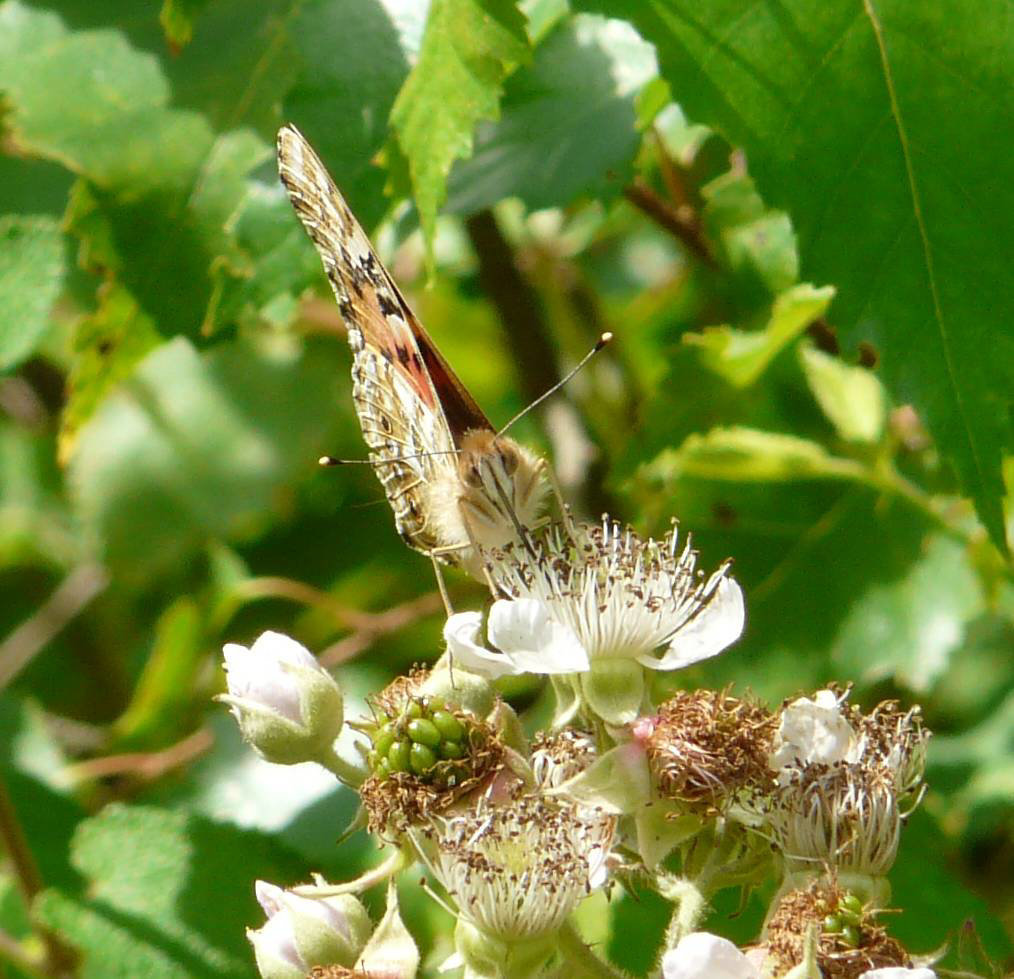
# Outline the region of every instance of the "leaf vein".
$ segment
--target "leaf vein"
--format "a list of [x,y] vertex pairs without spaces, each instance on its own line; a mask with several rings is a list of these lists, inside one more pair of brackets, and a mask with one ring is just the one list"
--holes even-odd
[[908,134],[901,112],[882,27],[873,0],[863,0],[863,5],[869,19],[878,49],[888,96],[905,167],[914,216],[921,243],[934,315],[941,342],[947,374],[974,463],[979,483],[979,495],[985,498],[987,494],[986,464],[969,418],[964,392],[958,381],[948,329],[944,316],[938,288],[934,257],[912,160]]

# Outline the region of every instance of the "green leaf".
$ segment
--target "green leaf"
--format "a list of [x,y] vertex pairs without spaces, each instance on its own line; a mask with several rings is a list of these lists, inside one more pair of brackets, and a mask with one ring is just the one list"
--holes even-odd
[[783,348],[802,333],[808,325],[825,312],[836,291],[831,287],[816,288],[804,283],[784,291],[775,299],[768,322],[762,330],[746,332],[727,325],[706,328],[703,333],[685,333],[682,341],[699,348],[702,363],[737,387],[746,387],[754,383]]
[[42,923],[60,932],[82,953],[81,979],[139,976],[156,979],[245,979],[253,973],[252,955],[243,928],[259,924],[263,917],[254,900],[253,883],[258,878],[286,882],[300,873],[299,865],[261,835],[229,828],[183,813],[115,804],[80,825],[70,848],[73,865],[89,883],[83,891],[49,890],[38,897],[33,908]]
[[388,121],[394,101],[410,70],[406,37],[399,33],[393,3],[390,10],[377,0],[316,0],[301,5],[292,20],[288,30],[300,60],[300,75],[285,97],[284,114],[300,128],[320,155],[361,223],[368,229],[374,227],[391,203],[382,194],[386,175],[373,161],[388,137]]
[[964,0],[919,4],[871,0],[833,0],[817,5],[805,0],[745,8],[739,0],[694,4],[682,0],[576,0],[577,8],[628,18],[657,49],[662,73],[690,117],[714,127],[745,152],[764,199],[789,211],[798,237],[804,277],[837,285],[836,326],[849,345],[867,339],[879,350],[881,373],[895,401],[914,403],[998,546],[1006,551],[1002,509],[1001,454],[1012,442],[1010,404],[1014,383],[1014,334],[1010,331],[1014,234],[1008,215],[1014,212],[1014,158],[1008,147],[1011,60],[1008,56],[1009,8],[1002,0],[988,0],[970,7]]
[[657,74],[653,50],[626,23],[579,15],[557,26],[535,50],[533,63],[518,70],[505,84],[499,123],[481,123],[476,134],[474,156],[456,165],[450,177],[448,210],[469,215],[509,196],[519,196],[530,209],[564,205],[583,192],[607,197],[619,194],[629,177],[640,140],[637,130],[636,100],[639,90]]
[[164,0],[159,19],[171,48],[177,51],[185,46],[192,40],[194,23],[197,17],[207,6],[210,0]]
[[56,221],[46,216],[26,217],[10,215],[0,217],[0,371],[9,369],[31,356],[48,328],[50,310],[61,288],[64,274],[63,239]]
[[704,434],[690,435],[677,450],[665,450],[643,469],[647,478],[668,483],[686,477],[743,482],[778,482],[805,479],[864,479],[863,468],[853,461],[833,456],[817,443],[794,436],[737,426],[726,428],[716,428]]
[[447,178],[454,160],[472,155],[474,126],[481,120],[498,118],[503,80],[530,56],[524,18],[512,0],[432,0],[419,59],[397,97],[391,113],[398,149],[407,161],[414,195],[430,257],[437,213],[445,197]]
[[196,603],[190,597],[180,597],[160,615],[156,625],[152,649],[126,709],[113,726],[114,747],[119,750],[137,750],[147,747],[160,747],[160,739],[177,731],[190,706],[197,668],[203,664],[206,650],[203,621]]
[[[303,263],[295,262],[289,281],[270,269],[273,282],[269,296],[259,279],[261,256],[236,239],[237,217],[264,185],[249,179],[250,172],[273,155],[270,145],[248,129],[225,133],[215,139],[203,116],[169,108],[170,88],[159,62],[149,54],[130,46],[121,33],[109,30],[67,31],[58,19],[10,0],[0,7],[0,54],[6,44],[9,60],[0,66],[0,85],[12,107],[12,136],[20,150],[54,159],[87,178],[73,187],[66,225],[82,242],[81,261],[90,269],[121,280],[153,327],[162,335],[212,333],[224,318],[278,303],[290,287],[301,289],[307,284]],[[285,203],[276,192],[279,212]]]
[[919,694],[925,694],[948,667],[950,657],[961,648],[968,622],[984,611],[985,603],[980,583],[965,548],[950,537],[935,535],[926,543],[924,552],[905,574],[894,581],[874,583],[857,601],[842,625],[841,632],[833,647],[833,656],[843,675],[871,684],[889,676],[897,683]]
[[69,474],[79,516],[104,547],[106,558],[125,581],[137,583],[170,570],[212,538],[247,538],[269,520],[285,486],[301,473],[312,471],[335,421],[333,387],[337,369],[335,347],[315,349],[300,360],[286,352],[263,357],[242,346],[227,345],[201,356],[181,337],[149,354],[82,428],[70,460]]
[[757,192],[752,179],[738,170],[732,170],[714,179],[701,189],[704,202],[702,220],[709,239],[717,244],[722,260],[745,285],[757,283],[774,296],[795,284],[799,277],[799,264],[796,239],[789,216],[783,212],[770,209]]
[[144,313],[130,294],[122,287],[111,285],[100,291],[99,306],[94,313],[79,322],[75,335],[76,355],[68,379],[69,394],[61,418],[59,456],[62,461],[70,459],[80,427],[87,422],[108,392],[129,375],[140,360],[160,343],[160,337],[151,318]]
[[211,130],[199,115],[168,108],[171,92],[155,57],[132,48],[119,30],[67,31],[57,16],[25,6],[16,0],[0,3],[0,87],[11,109],[7,123],[13,146],[26,153],[52,159],[108,190],[127,190],[136,198],[146,191],[174,189],[178,194],[188,188],[211,141]]
[[807,381],[816,400],[841,437],[847,441],[874,443],[880,438],[885,418],[885,394],[878,378],[865,367],[845,365],[839,358],[823,353],[807,342],[799,346],[800,359]]
[[950,947],[941,965],[946,967],[955,965],[956,939],[969,921],[973,923],[988,953],[997,961],[1010,957],[1012,946],[1001,922],[994,917],[985,901],[966,887],[950,866],[948,841],[923,807],[906,820],[901,837],[898,859],[890,874],[892,889],[892,906],[902,909],[904,913],[892,917],[888,929],[914,955],[927,954],[940,947],[943,941],[951,939]]

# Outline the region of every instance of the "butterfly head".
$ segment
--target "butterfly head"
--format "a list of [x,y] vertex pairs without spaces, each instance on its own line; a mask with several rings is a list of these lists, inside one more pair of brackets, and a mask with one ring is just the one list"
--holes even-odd
[[459,486],[457,504],[466,533],[466,539],[471,538],[485,546],[499,546],[516,537],[518,526],[530,528],[537,519],[542,508],[547,488],[543,476],[544,464],[542,460],[510,438],[498,436],[491,430],[477,429],[468,432],[462,437],[458,459]]

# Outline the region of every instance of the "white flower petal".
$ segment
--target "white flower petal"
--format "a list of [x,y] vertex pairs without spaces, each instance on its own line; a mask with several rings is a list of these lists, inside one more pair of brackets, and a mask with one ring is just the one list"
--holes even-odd
[[796,699],[782,711],[774,749],[770,758],[770,764],[775,771],[791,767],[816,764],[829,765],[850,759],[854,753],[856,735],[841,709],[839,699],[833,691],[825,689],[818,692],[813,699],[804,697]]
[[490,641],[512,660],[520,672],[547,674],[583,672],[589,669],[588,656],[577,635],[567,626],[555,621],[545,603],[532,599],[519,599],[514,601],[500,600],[494,603],[489,614],[488,631]]
[[293,931],[291,918],[283,913],[268,919],[264,926],[256,932],[249,932],[248,936],[255,947],[258,958],[265,956],[269,959],[276,959],[290,966],[305,972],[307,967],[297,948]]
[[[224,661],[228,692],[235,698],[255,702],[264,707],[273,709],[286,718],[296,723],[301,723],[299,684],[293,675],[282,668],[281,661],[270,654],[277,649],[285,649],[286,656],[292,651],[285,646],[276,647],[270,639],[267,644],[261,642],[263,636],[249,649],[237,644],[226,644],[223,648]],[[287,641],[310,656],[308,652],[292,640]],[[272,632],[264,635],[288,639]],[[314,659],[313,666],[319,669]]]
[[747,957],[731,941],[705,932],[696,932],[684,937],[675,948],[665,954],[662,965],[664,979],[760,979],[760,973]]
[[452,659],[464,668],[487,677],[494,678],[506,675],[514,675],[520,672],[506,656],[491,651],[475,642],[481,627],[482,618],[479,612],[470,611],[454,614],[448,618],[443,631],[443,636]]
[[262,880],[256,880],[255,885],[255,896],[265,914],[269,918],[281,911],[284,906],[284,890],[278,886]]
[[283,634],[271,631],[266,631],[259,636],[250,649],[250,653],[254,656],[282,664],[291,666],[315,669],[321,669],[317,659],[302,645],[290,637]]
[[728,577],[722,577],[707,605],[684,627],[677,631],[664,654],[659,658],[648,653],[636,657],[643,666],[658,670],[672,670],[682,668],[717,654],[741,636],[745,620],[745,609],[742,591],[736,581]]

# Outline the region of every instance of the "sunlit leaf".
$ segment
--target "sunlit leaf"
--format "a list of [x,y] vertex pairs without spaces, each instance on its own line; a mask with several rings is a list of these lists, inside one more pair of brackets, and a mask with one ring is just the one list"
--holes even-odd
[[984,610],[984,598],[980,584],[964,547],[952,539],[938,535],[927,543],[924,553],[903,576],[892,582],[874,584],[851,611],[834,646],[835,661],[844,674],[868,684],[890,675],[898,683],[917,693],[924,694],[947,667],[949,656],[960,649],[967,624]]
[[150,655],[140,676],[129,705],[114,725],[113,734],[122,749],[136,749],[147,746],[162,747],[156,739],[172,731],[189,704],[197,666],[203,661],[205,652],[203,623],[195,601],[184,596],[172,604],[159,617]]
[[80,826],[72,843],[72,863],[88,884],[85,891],[51,890],[42,894],[34,906],[41,921],[65,935],[84,956],[79,973],[85,979],[128,975],[167,979],[245,979],[253,971],[252,956],[243,927],[262,918],[253,896],[254,879],[284,880],[299,872],[295,861],[261,835],[211,823],[199,817],[155,809],[114,805]]
[[816,288],[809,284],[799,284],[778,295],[772,307],[770,318],[762,330],[744,331],[731,326],[708,327],[703,333],[684,333],[683,341],[699,348],[702,363],[737,387],[745,387],[755,382],[778,353],[811,323],[825,312],[834,295],[833,287]]
[[437,213],[446,195],[446,181],[454,160],[471,156],[475,126],[480,120],[497,118],[504,79],[530,56],[523,16],[512,0],[434,0],[430,7],[419,59],[398,95],[390,115],[397,138],[397,144],[407,163],[423,230],[431,247]]
[[665,451],[646,468],[646,476],[670,481],[687,476],[715,480],[727,480],[743,482],[772,482],[806,479],[862,479],[862,469],[851,460],[834,457],[817,443],[794,436],[739,427],[712,430],[706,434],[689,436],[678,449]]
[[1006,52],[1009,10],[1001,0],[969,5],[962,0],[931,4],[835,0],[815,6],[805,0],[746,8],[736,0],[697,5],[678,0],[578,0],[576,8],[629,18],[656,50],[674,97],[694,120],[711,125],[744,150],[759,188],[769,204],[786,207],[797,229],[803,277],[837,285],[835,323],[850,345],[864,338],[879,350],[882,375],[896,402],[912,401],[974,502],[996,545],[1004,549],[1000,455],[1013,444],[1010,405],[1014,382],[1014,350],[1008,305],[995,299],[1014,292],[1010,254],[1014,247],[1008,214],[1014,211],[1014,161],[1006,141],[1012,63]]
[[608,197],[619,195],[628,179],[639,140],[636,130],[635,100],[640,88],[656,75],[654,52],[624,22],[581,16],[558,25],[536,49],[533,62],[517,71],[505,82],[500,121],[481,123],[476,134],[474,155],[456,166],[450,178],[448,210],[469,214],[509,196],[518,196],[532,209],[566,204],[583,191]]
[[63,278],[63,239],[56,222],[51,218],[42,216],[24,217],[11,215],[0,217],[0,371],[8,369],[30,356],[49,325],[49,312],[60,290]]
[[876,376],[866,368],[844,364],[840,359],[826,354],[805,343],[799,347],[800,358],[807,381],[818,403],[841,437],[847,441],[874,442],[879,438],[883,428],[886,408],[883,388]]
[[159,15],[159,19],[166,34],[166,38],[175,49],[180,49],[190,42],[193,36],[194,22],[203,9],[207,6],[210,0],[163,0],[163,5]]

